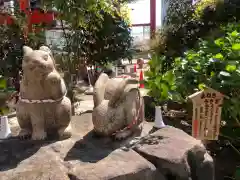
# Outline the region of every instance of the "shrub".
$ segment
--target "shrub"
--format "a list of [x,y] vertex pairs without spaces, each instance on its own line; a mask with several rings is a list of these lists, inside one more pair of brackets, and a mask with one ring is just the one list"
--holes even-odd
[[213,37],[206,40],[200,40],[197,44],[196,48],[186,51],[183,57],[176,57],[174,60],[173,69],[165,71],[163,67],[165,66],[164,62],[166,62],[166,56],[154,54],[149,62],[150,68],[146,73],[147,78],[146,82],[146,86],[149,90],[149,95],[154,98],[155,103],[158,105],[170,100],[184,101],[188,96],[201,89],[205,86],[207,86],[217,90],[229,97],[224,102],[222,116],[223,120],[225,120],[227,124],[222,130],[231,136],[240,135],[240,123],[238,119],[240,118],[240,61],[239,63],[240,55],[240,23],[231,23],[226,26],[223,26],[219,32],[219,35],[222,34],[221,36],[215,39]]
[[172,64],[174,57],[183,56],[186,50],[195,47],[196,44],[199,38],[204,38],[220,27],[220,26],[229,22],[239,20],[240,16],[238,12],[240,9],[240,1],[236,0],[203,0],[199,3],[194,6],[192,5],[192,1],[188,0],[167,0],[169,4],[167,15],[163,29],[156,35],[158,40],[157,41],[152,48],[154,51],[160,55],[165,55],[168,66],[166,69],[172,68]]
[[216,6],[216,3],[220,1],[218,0],[201,0],[203,1],[199,1],[197,4],[194,12],[194,16],[198,18],[201,18],[203,16],[204,12],[207,7],[211,7],[212,5],[212,7]]
[[210,87],[219,91],[228,97],[228,98],[224,100],[222,118],[227,123],[225,127],[222,128],[222,132],[226,133],[230,136],[238,137],[240,134],[240,124],[239,120],[240,116],[240,65],[239,58],[240,60],[240,28],[239,23],[235,24],[230,24],[224,28],[225,35],[215,40],[200,40],[198,44],[199,47],[197,49],[191,50],[186,51],[184,57],[180,57],[175,59],[174,68],[173,70],[176,78],[176,89],[181,95],[182,99],[186,99],[186,97],[195,92],[201,89],[205,86]]
[[170,99],[171,100],[181,100],[177,98],[181,97],[176,93],[176,84],[175,86],[176,81],[174,76],[173,71],[170,70],[166,72],[164,72],[163,67],[164,69],[163,62],[164,62],[166,57],[164,56],[158,56],[157,54],[153,54],[150,61],[149,62],[149,70],[144,73],[148,77],[145,81],[146,88],[149,90],[148,95],[153,98],[154,102],[154,105],[159,106],[159,105],[163,105],[165,103]]
[[[115,15],[115,17],[114,17],[109,14],[105,13],[103,17],[103,19],[102,26],[100,27],[94,32],[89,33],[89,30],[83,31],[86,33],[84,33],[86,41],[85,41],[81,43],[83,52],[86,53],[86,57],[90,63],[91,60],[94,63],[104,64],[109,62],[113,62],[117,60],[119,60],[123,58],[127,58],[131,59],[132,57],[132,53],[131,49],[132,41],[131,33],[129,25],[121,16]],[[93,42],[90,41],[93,40]]]

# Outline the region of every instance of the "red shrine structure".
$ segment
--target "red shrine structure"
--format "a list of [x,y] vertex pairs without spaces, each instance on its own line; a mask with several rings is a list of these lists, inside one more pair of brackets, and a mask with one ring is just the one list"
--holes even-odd
[[146,27],[150,26],[150,32],[151,38],[153,38],[156,30],[156,0],[149,0],[150,2],[150,22],[148,23],[137,24],[133,24],[130,26],[135,27]]
[[[34,31],[36,32],[41,31],[41,28],[31,28],[36,24],[44,23],[47,25],[54,25],[57,14],[56,12],[50,11],[45,12],[38,8],[34,8],[34,9],[30,6],[31,2],[32,1],[38,1],[40,0],[18,0],[19,2],[20,7],[20,11],[24,12],[27,16],[28,24],[27,32],[25,33]],[[151,38],[153,38],[156,30],[156,0],[149,0],[150,2],[150,21],[149,23],[139,24],[132,24],[132,27],[145,27],[150,26]],[[13,17],[11,14],[7,13],[0,13],[0,24],[5,24],[10,25],[14,23]],[[4,1],[11,1],[9,0],[0,0],[0,3]],[[52,28],[48,28],[51,29],[55,29],[53,26]]]
[[[50,11],[45,12],[39,8],[37,8],[31,7],[31,0],[19,0],[20,11],[24,12],[27,16],[27,20],[28,24],[27,32],[38,31],[42,30],[40,29],[42,28],[35,29],[37,28],[32,28],[34,24],[38,24],[43,23],[47,25],[52,25],[55,21],[55,17],[57,16],[56,12]],[[1,12],[0,15],[0,24],[5,24],[10,25],[14,23],[14,17],[12,14]],[[36,2],[36,1],[37,0],[33,1]]]

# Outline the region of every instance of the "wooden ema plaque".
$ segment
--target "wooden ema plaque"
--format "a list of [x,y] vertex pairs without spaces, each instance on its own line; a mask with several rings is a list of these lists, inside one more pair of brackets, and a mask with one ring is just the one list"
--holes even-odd
[[220,131],[221,115],[222,108],[221,106],[223,101],[224,95],[217,91],[210,88],[206,88],[205,90],[197,92],[188,97],[193,101],[193,106],[192,127],[192,136],[196,138],[196,139],[205,140],[218,140],[219,132]]

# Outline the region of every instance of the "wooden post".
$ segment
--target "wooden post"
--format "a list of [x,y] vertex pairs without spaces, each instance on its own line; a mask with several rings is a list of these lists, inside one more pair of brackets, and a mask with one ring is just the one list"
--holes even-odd
[[156,0],[150,0],[150,26],[151,38],[152,40],[155,36],[156,26]]

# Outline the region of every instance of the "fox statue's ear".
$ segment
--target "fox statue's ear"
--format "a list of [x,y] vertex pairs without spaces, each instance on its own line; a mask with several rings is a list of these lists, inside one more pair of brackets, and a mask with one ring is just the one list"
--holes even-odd
[[27,46],[23,46],[23,51],[24,55],[26,55],[32,52],[33,50],[33,49]]
[[46,46],[42,46],[38,49],[46,52],[48,52],[51,56],[52,53],[50,49],[51,48],[49,48]]
[[49,47],[45,46],[42,46],[38,49],[40,50],[48,53],[52,59],[54,64],[55,65],[56,65],[52,52]]

